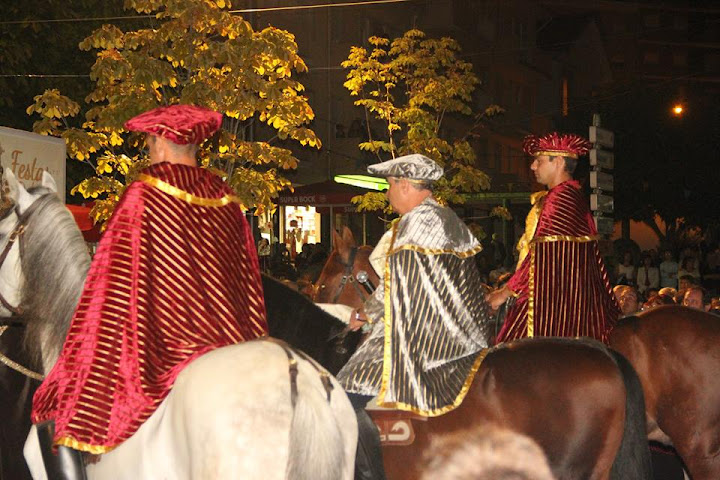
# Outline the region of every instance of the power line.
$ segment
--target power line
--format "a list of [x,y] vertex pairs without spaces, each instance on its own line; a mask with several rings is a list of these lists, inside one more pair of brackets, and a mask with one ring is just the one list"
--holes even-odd
[[[276,11],[289,11],[344,7],[392,4],[413,2],[418,0],[368,0],[366,1],[344,2],[339,3],[317,4],[276,7],[253,8],[232,10],[227,11],[227,13],[234,14],[271,12]],[[156,19],[157,15],[132,15],[128,16],[93,17],[77,18],[53,19],[33,19],[6,21],[0,22],[0,25],[27,24],[50,23],[66,23],[89,22],[120,20],[129,20]]]
[[90,78],[89,74],[81,75],[83,74],[0,74],[0,78]]

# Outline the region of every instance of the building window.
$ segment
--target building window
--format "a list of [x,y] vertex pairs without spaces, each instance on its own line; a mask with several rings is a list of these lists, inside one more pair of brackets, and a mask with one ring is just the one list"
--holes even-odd
[[646,64],[658,64],[659,62],[659,53],[656,51],[646,51],[644,54],[643,62]]

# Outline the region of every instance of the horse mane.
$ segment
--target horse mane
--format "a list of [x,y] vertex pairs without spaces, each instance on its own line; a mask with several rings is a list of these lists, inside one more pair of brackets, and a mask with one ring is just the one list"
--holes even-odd
[[48,371],[59,355],[80,296],[90,263],[90,256],[84,239],[72,215],[56,195],[44,195],[52,191],[41,187],[36,187],[29,190],[32,195],[43,195],[34,202],[41,202],[29,218],[22,240],[22,270],[25,282],[22,290],[20,306],[27,321],[24,343],[32,363],[36,368],[41,365]]
[[[344,323],[332,315],[324,311],[303,295],[270,276],[263,274],[262,278],[269,330],[271,336],[282,340],[303,351],[328,369],[333,374],[337,372],[347,358],[340,360],[334,350],[338,341],[346,339],[339,334],[347,327]],[[347,354],[351,354],[359,339],[360,332],[349,332],[345,345],[349,347]],[[334,342],[330,340],[337,336]]]

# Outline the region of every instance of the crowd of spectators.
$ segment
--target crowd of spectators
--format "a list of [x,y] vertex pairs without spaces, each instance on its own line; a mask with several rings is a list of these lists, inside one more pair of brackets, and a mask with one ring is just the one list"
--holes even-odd
[[636,260],[631,251],[625,251],[620,255],[614,273],[615,295],[625,316],[663,304],[679,304],[720,315],[720,247],[714,246],[703,255],[699,249],[684,248],[677,257],[671,250],[665,250],[659,253],[655,250],[643,251]]
[[280,281],[310,297],[312,292],[312,286],[318,279],[328,257],[328,251],[322,243],[305,243],[293,259],[285,243],[275,243],[271,246],[264,237],[258,243],[258,255],[262,272]]

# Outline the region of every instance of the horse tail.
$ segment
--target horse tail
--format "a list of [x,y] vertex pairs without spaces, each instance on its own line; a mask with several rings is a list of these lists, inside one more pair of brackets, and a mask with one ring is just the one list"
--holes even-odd
[[626,391],[626,414],[621,445],[612,466],[610,478],[614,480],[627,479],[650,480],[653,476],[646,426],[645,402],[641,383],[636,372],[628,360],[621,354],[608,348],[610,354],[614,359],[622,375]]
[[310,372],[299,371],[297,386],[298,390],[291,423],[288,462],[286,480],[337,480],[342,478],[345,470],[345,441],[331,404],[328,392],[316,385],[323,373],[316,373],[312,379],[315,368],[310,366]]

